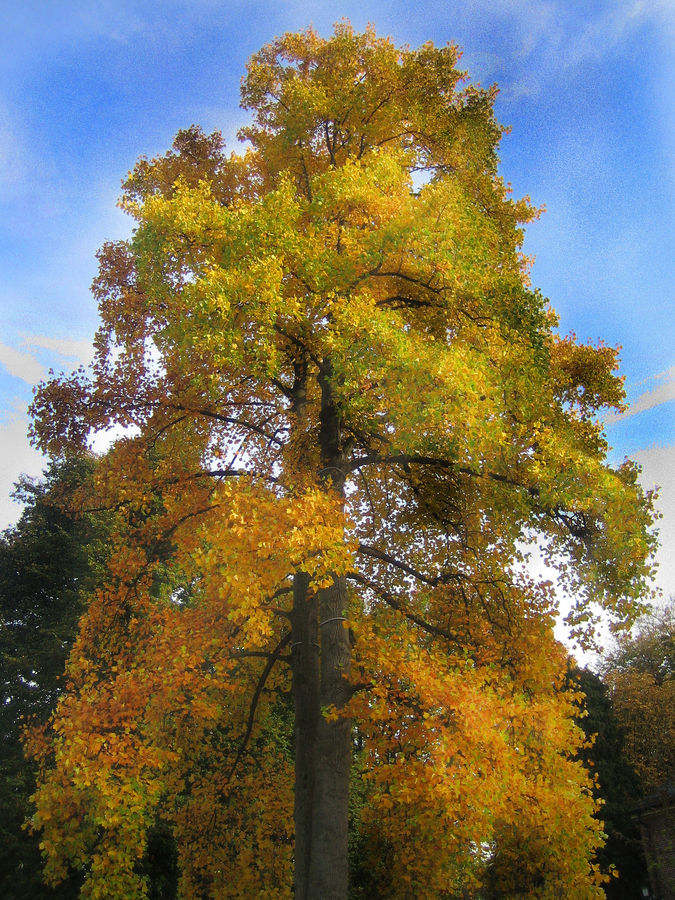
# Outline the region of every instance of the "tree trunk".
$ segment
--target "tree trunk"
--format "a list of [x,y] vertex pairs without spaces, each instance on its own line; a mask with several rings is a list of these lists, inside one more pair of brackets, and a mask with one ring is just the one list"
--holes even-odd
[[312,850],[310,863],[308,900],[346,900],[348,892],[348,823],[351,756],[351,721],[344,718],[326,718],[326,710],[341,710],[349,698],[348,683],[351,650],[348,629],[344,627],[347,604],[347,591],[344,577],[334,578],[333,585],[320,591],[321,686],[320,701],[322,714],[319,718],[315,758],[314,810],[312,818]]
[[311,859],[313,806],[315,783],[315,761],[320,711],[320,682],[318,628],[318,611],[316,597],[308,596],[309,577],[303,573],[295,574],[293,605],[291,616],[292,637],[291,654],[292,678],[295,718],[294,730],[295,748],[295,799],[294,803],[295,855],[294,871],[296,900],[308,900],[309,876]]
[[[351,721],[343,718],[327,719],[326,712],[342,709],[348,700],[351,648],[348,629],[344,626],[348,607],[345,576],[334,576],[332,585],[309,595],[309,578],[302,573],[295,576],[293,610],[291,615],[293,692],[295,711],[295,900],[348,900],[348,823],[351,756]],[[344,483],[344,460],[340,437],[340,416],[333,401],[330,364],[326,364],[318,377],[322,392],[320,431],[321,467],[319,478],[327,490],[343,497]]]

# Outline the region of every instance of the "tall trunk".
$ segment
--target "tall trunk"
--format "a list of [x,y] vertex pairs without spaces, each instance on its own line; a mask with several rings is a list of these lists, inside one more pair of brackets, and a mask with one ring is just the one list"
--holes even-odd
[[307,594],[308,578],[303,573],[295,576],[292,622],[292,663],[295,718],[295,900],[346,900],[348,892],[348,820],[351,753],[351,722],[345,718],[327,719],[324,713],[329,708],[341,709],[347,701],[351,651],[348,631],[343,625],[348,596],[344,577],[335,577],[332,585],[320,591],[319,596]]
[[345,718],[326,718],[325,710],[341,710],[348,699],[348,681],[351,651],[348,630],[344,627],[347,604],[347,595],[345,577],[334,577],[333,585],[320,591],[321,673],[320,702],[323,714],[319,717],[315,757],[314,811],[312,818],[312,848],[309,877],[309,900],[346,900],[348,892],[348,822],[351,755],[351,721]]
[[[325,711],[342,709],[349,698],[348,676],[350,672],[351,650],[348,630],[344,627],[347,608],[347,590],[344,576],[334,575],[332,584],[314,595],[308,593],[309,583],[306,575],[295,575],[293,610],[291,616],[293,649],[292,654],[293,691],[295,710],[295,900],[346,900],[348,893],[348,814],[351,753],[351,722],[345,718],[327,719]],[[320,428],[321,470],[319,476],[326,489],[342,497],[344,486],[344,460],[340,437],[340,417],[333,400],[330,365],[326,363],[319,376],[322,395]]]
[[295,793],[294,814],[295,836],[295,900],[309,900],[309,878],[312,844],[313,801],[315,789],[315,763],[320,711],[320,682],[318,628],[318,611],[316,597],[308,596],[309,577],[303,573],[295,575],[294,584],[293,609],[291,615],[292,639],[291,653],[292,665],[292,683],[295,717]]

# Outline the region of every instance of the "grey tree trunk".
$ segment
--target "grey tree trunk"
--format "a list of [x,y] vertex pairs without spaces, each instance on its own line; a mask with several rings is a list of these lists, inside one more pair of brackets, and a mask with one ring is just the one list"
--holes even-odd
[[[312,818],[312,851],[310,863],[308,900],[346,900],[348,892],[348,823],[351,756],[351,721],[345,718],[329,719],[323,714],[319,717],[315,758],[314,810]],[[344,577],[335,578],[332,586],[320,591],[321,682],[320,697],[321,710],[342,709],[349,698],[348,680],[351,651],[348,630],[343,626],[347,607],[347,591]]]
[[308,578],[303,573],[295,577],[294,607],[291,617],[293,633],[292,646],[292,663],[295,718],[295,900],[346,900],[348,892],[348,821],[351,754],[351,721],[344,718],[328,720],[322,712],[331,707],[342,709],[349,697],[348,677],[351,651],[348,631],[343,625],[347,599],[345,578],[335,578],[333,585],[319,592],[319,597],[307,594]]
[[[295,900],[348,900],[348,822],[351,755],[351,721],[343,718],[328,720],[324,712],[331,709],[341,710],[349,698],[351,647],[348,629],[344,626],[348,606],[345,576],[334,576],[332,584],[314,594],[309,593],[309,578],[300,572],[295,576],[293,610],[291,614],[293,690],[295,717]],[[319,438],[322,468],[318,475],[326,490],[344,496],[344,457],[341,442],[339,413],[333,401],[330,363],[325,363],[319,377],[322,394]]]
[[295,863],[294,868],[296,900],[307,900],[312,847],[313,802],[315,785],[315,762],[320,711],[320,682],[318,628],[318,610],[316,598],[308,596],[309,577],[299,572],[294,579],[293,609],[291,616],[292,638],[291,652],[292,684],[295,718],[294,732],[295,744],[295,789],[294,812],[295,838]]

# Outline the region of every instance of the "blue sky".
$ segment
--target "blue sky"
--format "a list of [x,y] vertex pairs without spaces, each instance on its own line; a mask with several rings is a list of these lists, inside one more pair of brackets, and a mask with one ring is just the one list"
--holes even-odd
[[675,5],[669,0],[365,0],[358,2],[223,0],[26,0],[13,8],[3,3],[0,19],[0,529],[18,517],[19,507],[9,501],[11,486],[21,472],[39,473],[43,460],[26,444],[26,409],[33,385],[51,368],[69,370],[87,359],[98,316],[88,289],[96,270],[95,251],[104,241],[128,235],[130,224],[115,206],[120,182],[140,154],[154,155],[166,151],[176,131],[193,123],[222,131],[231,149],[247,114],[239,108],[239,81],[249,56],[277,34],[313,25],[324,35],[344,15],[360,30],[369,22],[399,43],[457,42],[464,51],[462,63],[474,81],[499,84],[498,118],[512,129],[501,146],[502,172],[517,196],[527,194],[547,212],[527,230],[526,252],[536,256],[532,281],[548,296],[561,317],[561,331],[620,346],[630,406],[627,414],[606,421],[614,461],[629,455],[643,464],[645,484],[661,483],[663,553],[659,582],[666,593],[675,593],[675,176]]

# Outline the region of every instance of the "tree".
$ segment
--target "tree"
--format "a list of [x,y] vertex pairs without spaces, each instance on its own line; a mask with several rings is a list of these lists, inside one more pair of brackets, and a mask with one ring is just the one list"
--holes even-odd
[[[634,616],[651,566],[651,498],[640,491],[634,466],[609,467],[597,411],[623,402],[615,350],[555,336],[555,317],[528,281],[521,227],[536,214],[527,201],[514,201],[497,173],[499,128],[492,112],[495,92],[464,83],[455,46],[398,50],[391,42],[341,24],[326,41],[312,31],[284,35],[253,56],[242,86],[243,105],[254,112],[245,154],[225,156],[219,137],[188,128],[164,157],[140,161],[125,183],[124,207],[138,222],[132,240],[104,246],[95,288],[102,320],[93,369],[43,384],[34,403],[36,439],[54,454],[83,444],[99,428],[125,430],[97,470],[97,501],[115,508],[117,533],[108,586],[90,600],[69,665],[70,689],[49,729],[33,736],[32,747],[43,768],[34,825],[43,829],[49,878],[90,858],[86,895],[133,897],[145,890],[136,862],[157,809],[178,833],[184,896],[289,896],[292,863],[296,899],[347,897],[349,791],[353,728],[363,743],[367,800],[362,820],[365,844],[396,849],[395,864],[379,873],[391,896],[449,896],[479,884],[487,856],[508,845],[515,814],[526,811],[535,872],[531,896],[599,897],[589,859],[599,838],[582,770],[569,756],[577,742],[572,697],[556,689],[566,664],[552,637],[554,598],[525,574],[523,542],[538,538],[579,598],[569,622],[577,635],[589,634],[595,602],[621,623]],[[280,740],[276,707],[288,690],[294,702],[293,747]]]
[[4,898],[75,897],[79,890],[76,876],[59,889],[48,890],[41,882],[39,843],[21,828],[31,809],[29,799],[35,788],[35,768],[24,759],[20,737],[28,720],[44,723],[52,713],[63,687],[61,679],[83,607],[82,592],[90,592],[100,577],[100,566],[94,562],[94,551],[101,539],[102,524],[89,515],[64,512],[62,500],[92,476],[92,460],[78,458],[51,465],[43,480],[35,482],[24,479],[17,485],[16,497],[26,504],[18,524],[0,536],[0,754],[0,892]]
[[633,671],[651,675],[659,684],[675,676],[675,598],[671,597],[664,605],[651,608],[636,623],[632,632],[617,635],[612,648],[603,656],[602,667],[604,672],[624,673]]
[[641,797],[640,782],[626,755],[624,736],[613,707],[609,690],[598,675],[588,669],[572,670],[571,675],[584,695],[584,714],[579,720],[588,741],[579,753],[585,764],[596,776],[595,790],[602,803],[597,815],[602,820],[607,839],[598,856],[605,869],[615,868],[615,877],[603,888],[609,900],[630,900],[641,895],[642,888],[648,881],[646,864],[642,850],[639,826],[633,815]]
[[[633,633],[618,636],[614,645],[603,661],[603,674],[610,691],[614,712],[625,736],[626,755],[639,777],[642,799],[640,806],[633,811],[636,816],[639,811],[644,850],[648,861],[650,880],[656,895],[668,890],[670,864],[673,857],[673,837],[672,817],[667,810],[669,800],[672,808],[673,776],[675,769],[675,605],[672,599],[664,606],[652,610],[638,621]],[[658,808],[662,805],[665,809],[659,817]]]
[[639,775],[643,792],[649,792],[672,780],[675,769],[675,602],[671,599],[664,607],[656,609],[639,620],[635,632],[617,637],[614,648],[603,659],[603,673],[610,690],[615,713],[625,735],[627,757]]

